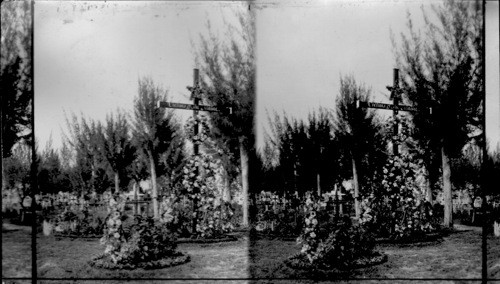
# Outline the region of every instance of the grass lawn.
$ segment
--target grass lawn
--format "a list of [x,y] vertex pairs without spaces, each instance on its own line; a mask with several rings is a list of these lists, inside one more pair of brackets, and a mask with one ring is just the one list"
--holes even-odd
[[[2,278],[22,278],[31,277],[31,264],[32,260],[31,239],[31,226],[19,226],[4,222],[3,226],[2,235]],[[4,282],[9,284],[9,281]]]
[[[38,269],[38,277],[43,278],[107,278],[111,279],[124,278],[170,278],[174,279],[187,278],[248,278],[247,268],[248,264],[248,238],[240,234],[238,241],[209,244],[183,243],[178,245],[178,250],[190,255],[191,261],[182,265],[162,269],[148,270],[143,269],[127,270],[109,270],[92,268],[87,262],[92,256],[101,253],[103,248],[98,240],[86,241],[75,239],[65,239],[57,240],[51,236],[47,237],[40,235],[37,242],[38,249],[37,257]],[[198,280],[192,283],[200,283]],[[144,283],[142,280],[137,283]]]
[[[445,279],[479,279],[481,275],[481,230],[458,231],[444,238],[442,242],[431,244],[408,245],[378,244],[376,249],[388,255],[388,261],[383,264],[351,271],[347,277],[359,279],[397,279],[397,283],[405,282],[401,278],[424,279],[420,281],[412,280],[408,283],[430,283],[426,279],[434,279],[431,283],[440,282],[446,283]],[[282,261],[295,253],[299,252],[299,248],[292,242],[285,242],[274,240],[257,240],[251,242],[250,253],[250,273],[253,278],[285,278],[304,279],[317,277],[322,280],[326,276],[317,274],[313,275],[287,267]],[[497,280],[500,284],[500,238],[490,237],[488,242],[489,250],[489,277]],[[458,281],[454,283],[465,283],[470,281]],[[382,283],[374,280],[368,282]],[[296,282],[309,282],[296,280]]]
[[[299,251],[299,247],[292,241],[268,240],[263,239],[251,240],[241,232],[238,241],[233,242],[209,244],[181,243],[178,249],[191,255],[191,261],[179,266],[154,270],[139,269],[128,271],[119,271],[96,269],[87,264],[89,259],[103,250],[98,240],[87,241],[76,239],[68,239],[56,240],[53,236],[47,237],[40,234],[37,239],[37,252],[38,274],[42,283],[75,283],[70,281],[44,281],[43,278],[100,278],[93,281],[87,281],[83,283],[102,283],[102,279],[116,279],[108,283],[121,283],[120,278],[161,278],[182,279],[189,278],[193,281],[169,281],[168,283],[316,283],[322,275],[312,275],[292,269],[283,264],[283,260]],[[444,279],[476,279],[481,277],[481,230],[467,230],[453,233],[444,238],[442,242],[425,245],[410,245],[402,246],[390,244],[378,244],[377,249],[388,255],[388,262],[375,266],[351,271],[349,276],[358,279],[398,279],[394,283],[404,283],[401,278],[442,279],[431,283],[467,283],[471,281],[444,281]],[[2,233],[2,277],[30,277],[30,231],[25,228]],[[489,236],[488,243],[489,276],[500,283],[500,239]],[[205,281],[195,280],[202,278],[226,278],[233,281]],[[383,283],[387,281],[349,281],[349,283]],[[238,281],[234,278],[256,278],[252,281]],[[410,281],[406,283],[430,283],[427,281]],[[149,283],[142,281],[130,281],[126,283]]]
[[500,284],[500,237],[496,237],[490,236],[488,238],[488,255],[487,253],[488,261],[488,271],[489,277],[496,279]]

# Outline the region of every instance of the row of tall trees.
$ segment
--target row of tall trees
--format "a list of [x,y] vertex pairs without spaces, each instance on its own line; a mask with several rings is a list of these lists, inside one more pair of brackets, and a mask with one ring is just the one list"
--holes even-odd
[[[159,179],[163,186],[173,187],[179,180],[180,172],[187,154],[184,146],[185,140],[180,123],[176,120],[172,110],[157,107],[159,101],[168,101],[167,91],[148,78],[139,80],[138,95],[135,99],[133,113],[119,111],[109,114],[104,122],[73,114],[67,119],[68,132],[57,161],[55,152],[50,147],[40,155],[42,162],[39,177],[53,182],[42,182],[43,191],[56,191],[60,189],[82,191],[101,191],[113,184],[114,191],[120,191],[133,180],[140,180],[150,176],[152,185],[153,208],[158,209]],[[237,24],[228,27],[228,40],[222,41],[215,37],[208,24],[208,36],[200,35],[200,45],[194,48],[196,62],[201,72],[202,101],[215,106],[232,107],[233,111],[231,115],[215,113],[209,113],[211,132],[218,149],[222,149],[222,153],[213,153],[223,160],[227,184],[232,180],[241,179],[244,200],[243,213],[243,225],[248,225],[248,192],[250,185],[250,161],[256,156],[253,145],[255,140],[253,128],[255,93],[255,19],[253,11],[244,10],[236,11]]]
[[[85,192],[102,192],[112,185],[115,192],[120,192],[132,181],[139,181],[149,176],[152,184],[152,192],[153,202],[157,204],[158,192],[157,179],[161,176],[165,181],[165,185],[170,185],[176,174],[179,175],[183,160],[184,150],[184,142],[180,125],[173,115],[172,111],[156,107],[159,101],[167,100],[167,92],[161,87],[148,78],[139,79],[138,95],[135,99],[133,114],[128,114],[121,110],[108,114],[104,122],[98,121],[73,114],[67,120],[68,132],[65,136],[64,145],[59,154],[48,145],[41,154],[39,176],[41,190],[47,192],[56,192],[60,190],[69,190]],[[155,211],[155,216],[159,213]]]
[[216,138],[220,141],[219,145],[234,157],[239,157],[239,168],[241,179],[243,202],[243,220],[242,225],[245,227],[249,225],[249,204],[248,200],[251,177],[251,164],[254,164],[256,159],[254,127],[255,103],[255,85],[256,63],[255,59],[256,43],[255,10],[236,10],[237,25],[228,25],[226,41],[220,40],[209,27],[208,36],[200,35],[201,44],[196,50],[196,61],[200,68],[202,76],[203,100],[210,104],[225,107],[232,106],[233,112],[230,116],[226,114],[213,112],[209,113],[210,118]]
[[[435,184],[441,179],[443,184],[444,202],[444,225],[452,226],[452,186],[463,182],[458,175],[466,169],[477,169],[483,160],[491,159],[481,155],[481,149],[487,146],[484,134],[484,111],[482,106],[484,101],[483,60],[483,42],[482,33],[483,25],[482,8],[480,2],[458,1],[445,1],[441,6],[432,5],[432,13],[423,10],[425,25],[422,30],[416,29],[409,14],[407,27],[409,33],[402,33],[399,38],[392,34],[396,65],[401,70],[403,98],[405,102],[415,106],[420,110],[409,115],[413,125],[412,136],[422,151],[428,175],[428,186]],[[331,113],[329,140],[331,150],[327,150],[330,159],[336,160],[343,170],[337,170],[340,178],[348,167],[352,166],[352,170],[346,177],[353,177],[355,197],[359,195],[361,186],[358,182],[366,183],[370,176],[376,175],[378,167],[388,154],[386,150],[386,142],[391,134],[383,131],[382,122],[372,111],[356,108],[354,102],[357,100],[368,101],[370,91],[351,76],[340,78],[340,89],[336,101],[336,110]],[[301,173],[299,179],[300,165],[307,165],[308,171],[319,173],[325,164],[309,162],[324,156],[320,151],[309,149],[310,140],[320,140],[307,132],[315,127],[314,119],[309,118],[309,123],[275,116],[272,130],[263,153],[274,154],[270,161],[265,162],[269,172],[287,172],[289,176],[282,174],[284,180],[293,181],[307,177],[309,185],[301,188],[306,191],[314,186],[314,180],[309,173]],[[465,149],[474,149],[478,156],[466,158]],[[282,188],[291,188],[287,182],[281,182]],[[452,179],[452,170],[457,170],[457,177]],[[432,194],[429,190],[428,200],[432,201]],[[335,165],[328,170],[333,173]],[[326,128],[323,133],[329,132]]]
[[353,75],[341,77],[339,94],[336,100],[336,109],[331,111],[324,109],[311,113],[305,121],[288,117],[285,112],[282,116],[274,112],[273,118],[269,117],[271,132],[267,134],[262,157],[264,169],[263,178],[263,187],[268,190],[284,193],[292,193],[296,191],[301,195],[307,191],[311,191],[320,193],[333,190],[335,185],[351,179],[354,181],[354,194],[357,198],[360,194],[361,184],[369,184],[375,172],[380,171],[388,155],[386,148],[387,134],[380,118],[371,110],[356,107],[355,100],[369,101],[371,90],[356,81]]
[[25,1],[2,3],[1,16],[1,34],[0,79],[0,87],[2,91],[0,98],[0,109],[2,173],[2,191],[6,188],[8,183],[6,170],[19,161],[15,156],[13,149],[16,144],[32,145],[32,141],[31,137],[32,131],[32,83],[31,72],[32,68],[31,53],[31,25],[32,21],[31,14],[31,3]]
[[[483,24],[481,1],[447,1],[440,6],[432,6],[432,14],[424,13],[425,26],[423,32],[416,29],[408,17],[408,35],[401,34],[399,44],[394,40],[396,62],[402,72],[404,95],[407,100],[418,107],[420,111],[413,115],[416,130],[414,135],[426,149],[427,154],[426,161],[427,167],[431,170],[429,176],[435,181],[439,176],[436,170],[441,159],[440,167],[442,174],[445,211],[444,222],[446,226],[452,226],[452,172],[451,159],[460,157],[464,145],[472,143],[481,148],[486,147],[484,132],[484,110],[482,106],[484,98],[484,80],[482,74],[484,64],[483,45]],[[428,107],[434,108],[432,116],[426,115]]]
[[[78,189],[95,190],[104,175],[109,184],[109,177],[113,177],[115,190],[122,188],[132,179],[141,179],[146,174],[151,176],[153,202],[157,205],[158,189],[157,180],[161,177],[162,183],[173,187],[176,182],[186,154],[181,126],[176,120],[171,110],[157,108],[158,101],[167,101],[167,93],[149,79],[141,79],[139,83],[139,94],[135,101],[133,115],[126,115],[121,112],[108,116],[104,124],[84,117],[77,118],[74,114],[67,122],[69,130],[63,153],[72,153],[65,160],[71,160],[72,179],[79,183]],[[227,41],[222,41],[216,37],[208,24],[208,36],[200,35],[200,45],[195,47],[195,60],[201,72],[202,101],[208,104],[233,108],[232,115],[213,113],[208,113],[215,142],[224,155],[217,153],[223,161],[227,181],[241,178],[244,201],[244,225],[248,224],[248,193],[251,158],[255,157],[253,128],[255,92],[255,17],[252,11],[246,10],[236,11],[237,24],[227,26]],[[102,189],[107,184],[99,184]]]

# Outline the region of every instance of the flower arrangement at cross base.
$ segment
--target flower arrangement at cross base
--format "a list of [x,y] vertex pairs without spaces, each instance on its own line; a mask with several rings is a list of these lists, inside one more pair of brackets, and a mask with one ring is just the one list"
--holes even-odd
[[416,181],[418,176],[424,176],[425,174],[422,159],[416,159],[413,154],[404,152],[397,156],[391,157],[383,169],[383,178],[381,182],[381,188],[378,188],[373,192],[362,200],[373,210],[373,220],[371,226],[377,229],[379,237],[387,237],[394,240],[416,240],[424,238],[428,234],[435,232],[439,228],[438,220],[434,211],[430,203],[425,200],[425,191],[420,187]]
[[[221,191],[222,185],[217,181],[217,177],[223,176],[223,167],[220,157],[224,157],[231,156],[214,142],[210,134],[210,122],[208,117],[199,114],[198,116],[189,118],[185,126],[186,135],[195,145],[203,145],[206,151],[212,153],[195,153],[189,157],[183,169],[182,187],[177,193],[181,201],[191,205],[191,216],[186,217],[192,225],[189,231],[192,238],[198,238],[205,239],[218,238],[233,230],[233,225],[230,220],[234,213],[230,203],[223,200]],[[194,130],[196,125],[200,126],[196,135]],[[181,200],[185,197],[188,202]]]
[[219,237],[233,230],[233,225],[230,221],[234,213],[229,203],[224,201],[219,191],[216,176],[220,174],[221,168],[220,162],[205,154],[193,155],[187,162],[183,170],[184,173],[182,182],[183,188],[179,195],[187,197],[193,207],[191,222],[194,218],[197,226],[193,232],[191,229],[191,236],[195,238],[214,238]]

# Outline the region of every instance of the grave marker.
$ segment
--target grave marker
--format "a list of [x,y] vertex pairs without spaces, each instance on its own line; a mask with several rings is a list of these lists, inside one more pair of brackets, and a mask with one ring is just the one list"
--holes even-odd
[[[191,93],[191,99],[193,100],[193,104],[188,104],[169,102],[159,102],[157,107],[171,108],[180,109],[193,110],[193,117],[195,121],[194,130],[193,132],[195,136],[199,134],[198,111],[220,112],[230,114],[232,114],[232,108],[230,107],[221,108],[213,106],[200,105],[202,90],[199,83],[199,69],[194,68],[193,78],[193,86],[188,86],[187,88]],[[195,233],[196,231],[196,222],[198,214],[196,209],[194,215],[192,227],[192,232]],[[194,155],[199,155],[199,145],[196,141],[193,144],[193,149]],[[193,207],[197,209],[197,204],[196,200],[193,200]]]
[[[199,125],[197,121],[198,112],[201,111],[215,112],[219,112],[227,114],[232,114],[232,107],[220,107],[204,105],[200,105],[202,90],[199,84],[199,70],[194,68],[194,79],[193,86],[188,86],[187,88],[191,93],[191,98],[195,104],[189,104],[169,102],[159,102],[157,107],[193,110],[193,117],[195,121],[194,131],[194,135],[198,135],[199,131]],[[194,142],[194,154],[196,155],[199,153],[198,144]]]
[[[399,110],[403,111],[414,112],[418,111],[417,107],[405,105],[400,105],[401,95],[403,93],[399,85],[399,69],[395,68],[393,75],[393,86],[387,86],[387,88],[391,93],[390,99],[393,99],[393,104],[388,104],[372,102],[363,102],[356,99],[356,108],[371,108],[382,109],[393,110],[393,116],[395,124],[393,130],[395,136],[397,136],[399,131],[399,123],[397,123],[397,115]],[[393,154],[398,156],[398,147],[397,140],[394,140],[393,145]],[[432,114],[432,108],[429,108],[429,113]]]

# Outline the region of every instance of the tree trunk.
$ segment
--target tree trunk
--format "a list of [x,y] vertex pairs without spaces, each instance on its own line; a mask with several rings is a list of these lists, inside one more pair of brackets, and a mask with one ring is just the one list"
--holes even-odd
[[136,180],[133,185],[134,201],[134,212],[133,210],[134,216],[137,215],[138,215],[138,191],[137,186],[138,184]]
[[356,218],[359,218],[361,214],[361,211],[359,199],[359,182],[358,178],[357,167],[356,162],[354,157],[352,157],[353,180],[354,190],[355,210],[355,214]]
[[425,177],[426,189],[426,201],[430,203],[431,205],[433,202],[433,198],[432,185],[430,177],[430,171],[429,171],[426,166],[427,176]]
[[317,192],[318,196],[321,196],[321,184],[320,179],[320,175],[318,172],[317,177]]
[[115,193],[119,193],[120,190],[119,185],[120,180],[119,177],[119,173],[117,172],[116,171],[114,175],[115,187]]
[[151,151],[148,151],[149,160],[150,164],[150,172],[151,176],[153,207],[153,215],[155,219],[159,219],[159,212],[158,193],[156,179],[157,179],[156,174],[156,170],[154,161],[153,156]]
[[2,157],[0,157],[1,159],[2,176],[2,193],[3,191],[4,193],[7,188],[7,175],[5,169],[4,158]]
[[95,185],[97,177],[96,167],[96,163],[95,156],[92,157],[93,161],[91,165],[91,178],[90,191],[92,192],[96,192],[96,188]]
[[452,195],[451,174],[451,170],[449,158],[443,145],[441,148],[442,162],[442,167],[443,189],[444,215],[444,220],[443,225],[446,227],[451,228],[453,227],[452,210]]
[[242,226],[245,228],[249,226],[249,208],[248,204],[249,204],[248,199],[249,185],[248,177],[249,169],[249,159],[247,151],[243,143],[242,139],[240,139],[240,158],[242,177],[242,191],[243,203],[242,207],[243,215]]
[[223,199],[225,202],[229,202],[231,201],[230,184],[229,174],[228,174],[227,170],[224,169],[224,174],[223,178],[224,182],[223,195]]
[[[3,144],[0,148],[0,154],[2,173],[2,193],[6,192],[7,186],[7,178],[6,174],[4,161],[3,154]],[[4,228],[3,217],[2,220],[2,231]]]

